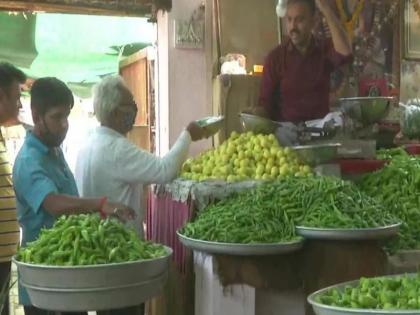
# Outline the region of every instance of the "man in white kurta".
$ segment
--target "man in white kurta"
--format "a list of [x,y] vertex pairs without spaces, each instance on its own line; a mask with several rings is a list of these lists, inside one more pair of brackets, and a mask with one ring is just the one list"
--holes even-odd
[[174,179],[177,175],[188,154],[189,146],[192,141],[201,139],[204,135],[204,131],[197,124],[192,123],[183,131],[170,151],[163,157],[158,157],[132,144],[126,137],[127,132],[132,129],[137,112],[137,108],[132,95],[122,79],[116,75],[105,79],[94,89],[94,101],[95,113],[101,125],[91,133],[86,143],[80,151],[77,158],[75,174],[77,184],[80,194],[85,197],[106,196],[112,201],[119,202],[129,206],[136,211],[137,215],[134,225],[140,236],[143,236],[143,230],[142,223],[144,219],[144,210],[142,206],[143,186],[153,183],[165,183]]

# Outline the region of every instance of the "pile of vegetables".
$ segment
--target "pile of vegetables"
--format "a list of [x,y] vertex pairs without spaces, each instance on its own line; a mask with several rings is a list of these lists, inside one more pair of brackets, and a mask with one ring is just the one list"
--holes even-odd
[[274,135],[255,134],[251,132],[240,134],[233,131],[231,135],[220,147],[205,152],[193,159],[189,159],[184,163],[181,175],[182,178],[198,181],[211,180],[224,180],[231,182],[253,179],[260,180],[272,180],[289,176],[307,176],[312,174],[311,168],[307,165],[300,163],[295,152],[288,148],[280,147],[277,140]]
[[407,310],[420,308],[420,300],[419,296],[420,288],[420,275],[411,277],[409,275],[398,277],[361,278],[357,286],[353,287],[348,286],[342,291],[335,289],[330,290],[325,294],[317,297],[316,301],[322,304],[347,308],[386,310]]
[[292,217],[293,213],[287,211],[295,206],[283,203],[283,194],[277,185],[269,184],[264,184],[255,189],[239,193],[210,206],[202,211],[197,219],[193,222],[188,223],[180,232],[184,235],[196,239],[219,242],[230,243],[274,243],[291,241],[299,238],[295,235],[295,228]]
[[308,227],[323,228],[370,228],[390,225],[400,222],[392,214],[377,201],[359,190],[355,184],[329,177],[314,177],[302,180],[292,181],[286,184],[289,189],[290,196],[286,196],[292,201],[297,202],[300,214],[295,220],[296,224]]
[[28,243],[26,247],[20,249],[17,256],[18,260],[26,263],[63,266],[93,265],[124,262],[158,258],[168,254],[164,246],[140,240],[138,236],[134,230],[128,229],[121,223],[115,219],[108,218],[102,221],[98,215],[77,215],[63,216],[59,218],[51,229],[43,229],[40,234],[39,238],[34,242]]
[[409,155],[406,150],[402,147],[395,147],[397,148],[385,149],[381,149],[377,150],[376,157],[379,160],[391,160],[395,158],[396,157],[403,156],[407,157]]
[[214,204],[203,210],[195,221],[187,224],[181,231],[183,235],[196,239],[219,242],[234,243],[270,243],[290,241],[296,239],[295,225],[323,228],[361,228],[385,226],[398,221],[375,200],[362,193],[352,183],[343,181],[330,177],[289,177],[282,180],[263,184],[255,189],[236,194],[226,199]]
[[399,232],[399,237],[392,241],[388,245],[388,249],[392,252],[403,249],[420,249],[420,158],[409,156],[397,156],[389,164],[379,171],[366,175],[359,184],[362,190],[379,201],[402,222]]

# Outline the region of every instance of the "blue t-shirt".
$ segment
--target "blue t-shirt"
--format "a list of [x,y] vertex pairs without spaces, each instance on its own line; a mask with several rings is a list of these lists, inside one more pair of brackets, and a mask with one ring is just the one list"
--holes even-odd
[[[41,228],[50,228],[54,224],[55,218],[42,207],[42,203],[48,194],[64,194],[78,196],[77,188],[74,177],[65,160],[61,149],[57,147],[53,148],[48,147],[30,131],[28,131],[23,145],[16,158],[13,170],[13,182],[16,195],[17,213],[18,220],[22,230],[22,246],[38,238]],[[32,305],[25,290],[20,287],[19,294],[20,303],[24,305]]]

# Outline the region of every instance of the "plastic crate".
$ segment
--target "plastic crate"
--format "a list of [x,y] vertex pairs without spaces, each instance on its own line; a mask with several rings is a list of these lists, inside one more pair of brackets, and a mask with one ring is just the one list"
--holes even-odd
[[383,160],[375,160],[353,159],[343,159],[339,161],[341,172],[344,175],[352,175],[357,174],[359,175],[367,173],[374,172],[383,168],[388,162]]
[[420,155],[420,144],[409,144],[405,146],[405,150],[411,155]]

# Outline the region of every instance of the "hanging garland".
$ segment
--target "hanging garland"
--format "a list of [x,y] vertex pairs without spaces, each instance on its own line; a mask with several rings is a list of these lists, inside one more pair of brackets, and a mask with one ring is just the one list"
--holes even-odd
[[414,10],[417,14],[420,19],[420,4],[419,0],[412,0],[412,3]]
[[356,24],[358,21],[362,11],[363,11],[365,3],[365,0],[359,0],[359,1],[349,20],[348,18],[344,8],[344,1],[346,0],[336,0],[336,5],[338,9],[340,17],[340,19],[344,26],[350,39],[352,40],[353,38],[354,31]]
[[[370,32],[359,34],[352,38],[354,60],[353,65],[353,71],[357,74],[363,72],[365,65],[371,61],[374,57],[375,52],[374,47],[377,39],[384,26],[392,22],[396,14],[399,3],[399,0],[392,0],[390,6],[384,6],[383,0],[372,0],[375,6],[372,26]],[[325,38],[330,38],[330,31],[325,19],[323,17],[321,30],[319,31],[318,35]],[[420,1],[416,0],[419,4],[420,9]],[[342,7],[344,11],[344,6],[342,6]]]
[[382,1],[375,3],[375,7],[373,21],[373,25],[370,32],[359,36],[354,40],[354,62],[353,64],[355,72],[358,73],[362,72],[366,64],[372,60],[374,56],[375,52],[374,47],[379,35],[382,30],[384,26],[393,20],[397,12],[398,4],[398,0],[394,0],[387,11],[384,7]]
[[[354,60],[353,65],[350,70],[354,76],[357,76],[364,71],[366,64],[370,63],[374,59],[376,50],[375,49],[375,44],[384,26],[389,25],[395,17],[398,10],[399,0],[386,1],[391,5],[384,5],[383,0],[371,0],[375,7],[373,14],[373,23],[370,32],[357,34],[352,42],[354,48],[353,51]],[[323,16],[321,27],[318,34],[321,38],[329,38],[331,37],[329,28],[325,18]],[[346,85],[345,79],[336,90],[334,94],[340,95]]]

